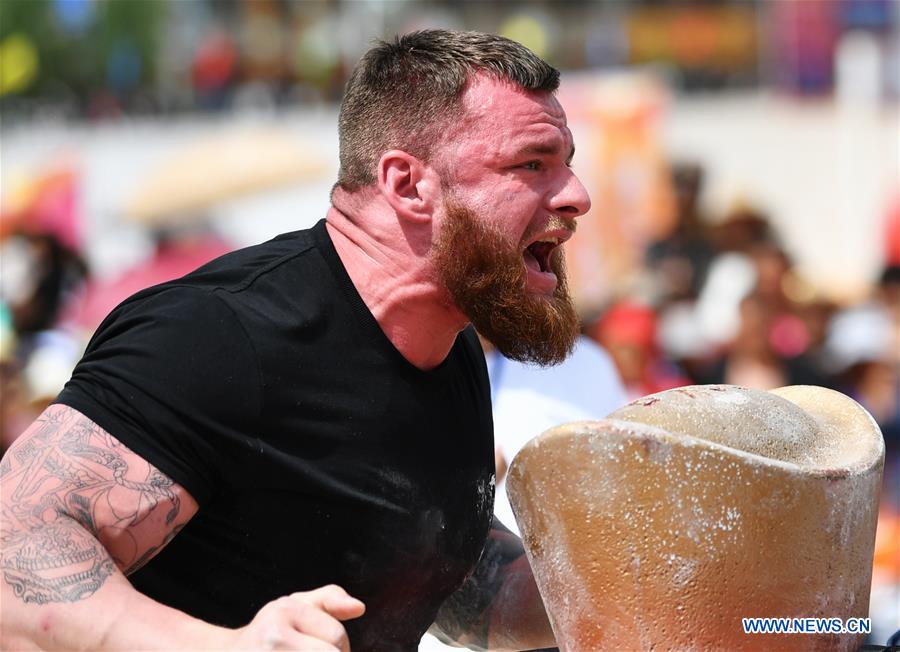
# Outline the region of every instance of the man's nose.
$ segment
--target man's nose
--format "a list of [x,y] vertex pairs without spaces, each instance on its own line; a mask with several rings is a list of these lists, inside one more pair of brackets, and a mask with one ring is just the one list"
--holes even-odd
[[569,219],[573,219],[588,212],[591,206],[591,201],[587,191],[573,171],[567,168],[567,174],[558,190],[550,196],[550,210],[559,216]]

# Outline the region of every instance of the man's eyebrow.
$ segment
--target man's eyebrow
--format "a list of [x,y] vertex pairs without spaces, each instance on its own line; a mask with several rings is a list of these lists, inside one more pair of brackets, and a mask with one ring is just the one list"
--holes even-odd
[[[532,155],[548,155],[553,156],[559,153],[560,147],[556,144],[537,143],[528,145],[519,150],[517,156]],[[574,143],[566,160],[567,164],[571,163],[574,157],[575,151]]]

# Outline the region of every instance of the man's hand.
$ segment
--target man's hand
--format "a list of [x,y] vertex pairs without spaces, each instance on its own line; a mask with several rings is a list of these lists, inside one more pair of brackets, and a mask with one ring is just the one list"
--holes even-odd
[[364,613],[365,607],[362,602],[350,596],[340,586],[331,585],[307,592],[299,592],[274,600],[263,607],[248,625],[235,631],[236,636],[231,646],[232,650],[309,650],[337,652],[350,652],[347,634],[340,621],[356,618]]

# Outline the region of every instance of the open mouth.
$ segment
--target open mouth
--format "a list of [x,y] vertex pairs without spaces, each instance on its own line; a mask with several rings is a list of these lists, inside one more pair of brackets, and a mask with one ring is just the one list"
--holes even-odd
[[559,243],[559,240],[555,238],[548,238],[533,242],[524,251],[523,256],[526,266],[536,271],[545,272],[551,272],[550,259],[552,253]]

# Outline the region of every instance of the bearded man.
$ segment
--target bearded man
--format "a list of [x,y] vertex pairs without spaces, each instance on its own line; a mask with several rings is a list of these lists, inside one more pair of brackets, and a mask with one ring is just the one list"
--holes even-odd
[[574,149],[564,113],[554,96],[559,72],[516,43],[493,35],[429,30],[377,45],[364,56],[348,83],[339,122],[341,167],[328,216],[314,227],[224,257],[183,278],[140,292],[119,306],[101,326],[58,400],[20,437],[2,461],[3,649],[192,649],[413,650],[428,627],[442,638],[476,648],[527,649],[555,644],[520,541],[492,519],[494,459],[488,378],[473,325],[508,357],[548,364],[564,359],[578,331],[558,250],[589,206],[588,195],[569,167]]

